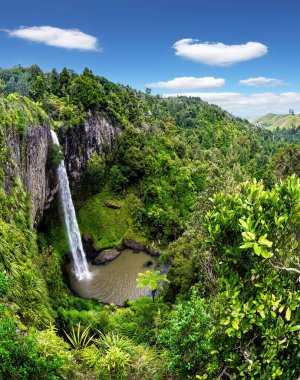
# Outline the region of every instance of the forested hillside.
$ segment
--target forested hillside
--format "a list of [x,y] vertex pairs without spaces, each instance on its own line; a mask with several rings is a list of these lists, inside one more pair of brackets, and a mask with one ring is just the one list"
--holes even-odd
[[[300,286],[299,246],[300,222],[300,128],[266,130],[253,125],[197,98],[188,97],[164,98],[114,83],[85,69],[81,75],[67,69],[45,73],[37,66],[25,68],[0,69],[0,309],[0,379],[244,379],[299,379],[300,373]],[[134,301],[128,300],[120,307],[78,297],[71,292],[66,267],[69,252],[62,222],[59,216],[55,170],[64,157],[66,163],[81,232],[90,239],[98,251],[119,246],[129,241],[144,247],[149,253],[157,255],[167,270],[166,277],[151,278],[155,297],[142,297]],[[59,135],[62,151],[50,141],[50,128]],[[34,135],[35,141],[36,151],[29,145]],[[46,170],[38,171],[38,161]],[[34,175],[28,176],[33,164]]]

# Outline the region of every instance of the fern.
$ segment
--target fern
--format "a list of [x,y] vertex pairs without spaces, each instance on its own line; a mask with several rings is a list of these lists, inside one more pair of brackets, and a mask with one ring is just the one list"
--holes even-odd
[[76,349],[80,349],[88,347],[93,341],[95,335],[94,333],[91,337],[90,334],[90,326],[89,326],[82,331],[80,323],[77,325],[77,329],[73,329],[75,328],[73,326],[69,335],[64,329],[64,332],[71,345]]

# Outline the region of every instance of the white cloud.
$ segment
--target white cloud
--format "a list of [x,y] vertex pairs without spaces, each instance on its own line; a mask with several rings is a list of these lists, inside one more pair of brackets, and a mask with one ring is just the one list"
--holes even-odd
[[165,82],[161,82],[151,83],[146,85],[147,87],[156,88],[164,88],[172,90],[185,90],[204,89],[208,89],[219,88],[225,85],[225,81],[223,78],[207,77],[179,77]]
[[210,103],[216,104],[235,115],[243,117],[254,117],[263,115],[269,113],[287,114],[290,108],[294,109],[296,113],[300,113],[300,92],[292,92],[276,93],[270,92],[246,94],[235,92],[205,93],[206,92],[197,93],[188,93],[168,94],[162,95],[166,97],[173,96],[173,97],[180,96],[187,96],[200,97],[201,99]]
[[254,78],[250,78],[242,80],[239,81],[240,84],[249,86],[254,87],[274,87],[278,86],[285,85],[285,82],[279,79],[274,78],[258,77],[252,77]]
[[32,27],[21,27],[17,29],[11,30],[6,30],[10,37],[15,37],[25,39],[27,40],[45,44],[50,46],[54,46],[69,49],[75,49],[83,51],[98,51],[99,49],[97,45],[97,38],[91,35],[86,34],[77,29],[63,29],[55,27],[47,26],[34,26]]
[[227,45],[220,43],[198,42],[198,40],[192,39],[181,39],[174,44],[173,46],[176,51],[176,55],[184,57],[200,63],[218,66],[229,66],[235,63],[249,60],[260,57],[266,54],[268,50],[268,47],[258,42],[247,42],[246,44],[236,45]]

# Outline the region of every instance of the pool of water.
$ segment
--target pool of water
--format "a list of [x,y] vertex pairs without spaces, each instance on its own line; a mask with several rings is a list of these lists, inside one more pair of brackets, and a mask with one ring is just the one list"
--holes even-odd
[[[71,288],[75,293],[84,298],[95,298],[104,303],[113,303],[117,305],[122,305],[126,299],[134,300],[143,295],[150,295],[150,290],[148,287],[144,288],[136,288],[136,280],[138,273],[157,270],[158,262],[157,258],[150,256],[144,252],[136,253],[129,249],[125,249],[116,259],[104,265],[96,266],[89,263],[89,269],[93,276],[92,280],[84,281],[80,281],[76,278],[72,269],[72,264],[68,264],[67,268],[69,275]],[[154,263],[148,267],[144,265],[151,260]]]

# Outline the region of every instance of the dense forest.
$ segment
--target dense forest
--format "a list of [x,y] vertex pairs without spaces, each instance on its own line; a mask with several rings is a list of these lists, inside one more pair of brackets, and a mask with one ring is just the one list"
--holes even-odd
[[[188,97],[166,98],[151,95],[151,91],[139,92],[127,86],[116,84],[85,69],[81,75],[67,69],[45,73],[37,65],[26,68],[18,66],[10,69],[0,69],[0,363],[0,379],[209,379],[269,379],[297,380],[300,375],[300,259],[299,250],[300,228],[300,128],[266,130],[256,126],[198,98]],[[119,131],[111,148],[97,151],[87,161],[82,179],[73,184],[72,191],[81,232],[90,234],[98,249],[120,245],[125,238],[137,241],[160,255],[159,259],[168,269],[166,275],[151,276],[153,298],[144,296],[133,301],[127,300],[121,307],[75,296],[69,288],[65,266],[68,249],[56,195],[39,220],[32,219],[32,198],[20,176],[10,143],[12,136],[19,141],[20,165],[25,163],[25,145],[29,127],[49,126],[63,141],[96,116],[102,118]],[[47,153],[46,170],[54,182],[56,167],[63,158],[63,151],[51,143]],[[122,206],[117,223],[100,201],[107,199]]]

